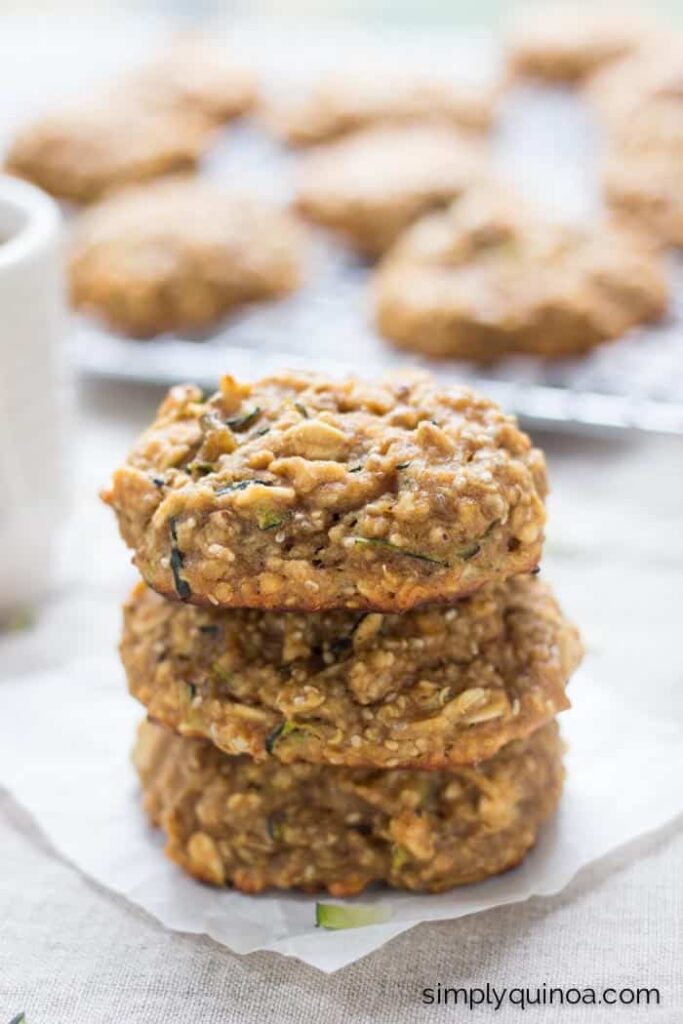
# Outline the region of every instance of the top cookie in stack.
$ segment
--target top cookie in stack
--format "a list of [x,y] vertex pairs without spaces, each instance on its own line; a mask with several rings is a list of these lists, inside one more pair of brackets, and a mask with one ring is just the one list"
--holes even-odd
[[165,597],[201,605],[310,612],[347,609],[402,613],[426,603],[451,603],[487,583],[534,570],[541,554],[547,485],[543,455],[494,403],[463,388],[440,389],[427,375],[391,376],[373,387],[353,379],[337,383],[303,373],[282,372],[250,385],[224,377],[219,391],[207,400],[191,385],[173,389],[104,496],[117,512],[121,532],[145,581]]

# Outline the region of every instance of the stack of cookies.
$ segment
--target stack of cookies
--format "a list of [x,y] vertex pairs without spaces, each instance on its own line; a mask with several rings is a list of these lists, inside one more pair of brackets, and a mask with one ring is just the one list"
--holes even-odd
[[564,778],[555,715],[568,706],[564,688],[581,655],[578,637],[535,572],[541,554],[546,486],[544,457],[496,405],[464,389],[442,389],[421,374],[389,378],[373,385],[284,372],[247,386],[225,376],[217,393],[206,400],[195,386],[173,389],[105,493],[144,580],[126,603],[122,653],[131,691],[147,709],[134,754],[150,819],[167,833],[167,854],[193,876],[253,893],[270,886],[353,895],[375,880],[411,890],[438,891],[496,874],[518,863],[534,843],[539,826],[556,808]]

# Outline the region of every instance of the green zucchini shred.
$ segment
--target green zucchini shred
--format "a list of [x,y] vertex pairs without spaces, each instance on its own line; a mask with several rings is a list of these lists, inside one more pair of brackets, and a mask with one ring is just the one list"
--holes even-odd
[[449,567],[449,563],[445,561],[429,555],[404,549],[382,538],[376,538],[354,537],[355,543],[364,546],[375,546],[382,547],[404,556],[445,567]]
[[457,552],[457,557],[465,561],[469,560],[477,555],[481,551],[481,546],[479,542],[473,542],[472,544],[465,547]]
[[272,755],[274,751],[275,744],[280,740],[285,738],[290,735],[298,733],[303,734],[307,727],[299,723],[287,720],[285,720],[268,734],[266,738],[265,745],[267,752]]
[[327,645],[327,650],[334,661],[339,660],[341,656],[349,652],[353,646],[353,641],[351,637],[340,636],[342,637],[336,637],[330,640]]
[[263,509],[257,511],[257,524],[259,529],[263,531],[274,529],[281,525],[284,521],[284,517],[273,509]]
[[278,821],[276,816],[270,816],[267,820],[266,825],[269,837],[275,842],[280,841],[283,837],[284,829],[282,823]]
[[407,849],[401,845],[395,845],[392,850],[391,867],[393,871],[399,870],[410,858]]
[[499,524],[499,520],[495,518],[478,540],[473,541],[458,551],[456,556],[465,561],[466,561],[476,556],[481,551],[481,547],[484,540],[489,537],[492,532]]
[[390,919],[391,913],[388,907],[379,905],[363,905],[353,904],[347,905],[316,903],[315,914],[316,927],[321,927],[327,930],[339,930],[367,926],[386,922]]
[[191,597],[192,593],[190,586],[185,578],[181,575],[184,562],[184,556],[178,547],[176,523],[176,519],[173,516],[169,521],[171,537],[171,550],[170,563],[176,592],[181,601],[186,601]]
[[275,482],[255,478],[254,479],[235,481],[217,489],[214,492],[216,496],[222,496],[229,493],[246,490],[250,486],[254,484],[258,484],[265,487],[271,487],[275,486]]
[[215,468],[214,464],[207,462],[195,461],[188,464],[187,469],[191,474],[201,477],[214,472]]
[[261,409],[258,405],[254,407],[241,415],[233,418],[225,420],[225,424],[234,432],[241,432],[247,429],[257,420],[261,413]]

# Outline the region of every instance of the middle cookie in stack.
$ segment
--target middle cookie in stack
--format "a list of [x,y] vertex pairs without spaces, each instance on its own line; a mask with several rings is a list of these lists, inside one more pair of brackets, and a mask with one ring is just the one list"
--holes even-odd
[[497,406],[464,390],[440,391],[427,377],[394,378],[372,388],[352,380],[337,384],[303,375],[281,374],[247,387],[225,378],[220,392],[206,402],[194,388],[174,391],[115,479],[108,497],[144,577],[163,597],[139,584],[126,607],[122,654],[131,689],[158,723],[143,726],[135,753],[149,816],[168,833],[168,854],[194,875],[254,892],[268,885],[353,893],[375,879],[411,889],[439,890],[492,875],[520,861],[559,799],[562,780],[560,746],[553,717],[568,705],[564,687],[581,653],[576,632],[563,618],[546,586],[529,573],[541,553],[545,483],[543,457]]
[[338,611],[311,614],[207,609],[170,603],[139,584],[125,608],[122,654],[132,694],[146,707],[150,716],[182,734],[208,739],[229,755],[248,755],[258,762],[273,756],[287,765],[298,761],[351,767],[441,769],[485,761],[510,741],[524,739],[569,706],[564,687],[577,662],[576,630],[565,622],[548,587],[537,578],[528,576],[488,585],[451,607],[430,606],[400,615]]

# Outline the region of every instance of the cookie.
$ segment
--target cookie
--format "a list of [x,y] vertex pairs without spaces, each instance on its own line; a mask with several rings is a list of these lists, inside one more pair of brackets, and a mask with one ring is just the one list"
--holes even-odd
[[585,79],[600,68],[633,51],[639,46],[645,25],[621,11],[614,14],[604,11],[591,11],[579,6],[552,4],[543,7],[535,6],[523,15],[509,34],[506,47],[508,64],[514,74],[554,82],[577,82]]
[[603,182],[607,203],[618,221],[629,227],[646,232],[667,246],[683,247],[683,183],[680,170],[681,162],[675,162],[665,154],[654,152],[640,157],[616,151],[606,160],[603,170]]
[[577,631],[564,619],[548,587],[534,577],[521,577],[487,586],[449,608],[433,606],[399,615],[338,611],[314,614],[205,609],[168,602],[139,583],[125,607],[121,653],[131,692],[144,705],[151,718],[185,735],[208,739],[226,753],[263,761],[272,755],[286,764],[299,761],[356,767],[436,769],[475,763],[490,757],[512,740],[524,738],[567,707],[566,684],[581,655]]
[[204,116],[208,121],[216,124],[229,121],[252,110],[257,102],[258,92],[255,74],[235,61],[229,53],[203,39],[191,36],[180,38],[154,62],[127,77],[121,84],[121,88],[137,101],[158,108],[187,111]]
[[119,186],[149,180],[169,173],[194,169],[212,139],[205,119],[186,112],[154,109],[112,97],[107,97],[69,108],[34,122],[17,135],[6,157],[7,172],[32,182],[58,198],[78,203],[90,202]]
[[355,131],[373,126],[425,122],[438,122],[473,131],[487,131],[493,122],[497,91],[494,86],[479,86],[453,82],[441,78],[381,72],[374,68],[371,73],[350,69],[329,76],[307,91],[295,96],[273,99],[263,108],[263,121],[275,135],[290,145],[305,146],[329,141]]
[[155,723],[144,722],[139,731],[133,758],[140,778],[146,814],[166,835],[166,855],[191,875],[209,884],[255,893],[270,887],[311,892],[323,889],[338,897],[354,895],[374,881],[413,891],[437,892],[493,876],[518,864],[535,842],[540,826],[555,810],[562,791],[561,743],[554,722],[522,741],[510,744],[487,762],[450,772],[378,771],[302,764],[284,765],[274,760],[262,764],[225,755],[208,742],[179,737]]
[[300,227],[291,215],[259,199],[228,193],[212,183],[195,179],[170,179],[125,189],[88,211],[78,223],[72,242],[69,263],[70,294],[75,308],[97,315],[118,331],[136,337],[148,337],[164,332],[205,329],[245,303],[277,299],[293,291],[301,281],[304,241]]
[[103,497],[114,508],[124,538],[145,581],[170,599],[217,606],[310,611],[338,608],[402,612],[426,603],[454,601],[490,581],[533,570],[542,548],[546,483],[544,459],[517,425],[492,402],[464,388],[439,388],[427,375],[403,374],[369,385],[353,379],[337,381],[297,372],[282,372],[252,384],[240,384],[225,376],[219,392],[207,400],[196,387],[174,387],[161,407],[156,420],[139,440]]
[[613,132],[603,167],[603,182],[607,203],[618,220],[629,226],[646,232],[665,245],[683,247],[683,95],[677,100],[650,102],[635,113]]
[[610,134],[614,132],[629,131],[629,125],[634,116],[640,119],[641,125],[638,130],[642,132],[649,117],[652,105],[680,105],[683,95],[683,37],[673,34],[666,39],[652,38],[643,43],[637,51],[607,67],[595,75],[586,86],[584,94],[601,122]]
[[500,189],[482,188],[470,192],[446,211],[427,216],[406,232],[379,267],[374,284],[376,320],[379,331],[396,346],[437,357],[451,356],[485,363],[517,351],[552,358],[579,355],[601,343],[619,337],[635,325],[660,319],[667,310],[668,292],[664,268],[652,248],[606,224],[584,229],[550,222]]
[[369,128],[311,153],[303,160],[296,202],[299,211],[312,221],[337,233],[364,256],[372,258],[381,255],[410,223],[429,210],[446,204],[470,186],[484,166],[486,150],[482,144],[446,127],[421,125],[409,127],[383,127]]
[[608,206],[619,222],[646,233],[665,245],[683,245],[683,177],[680,170],[683,159],[683,43],[678,35],[665,40],[651,41],[635,54],[604,70],[591,81],[587,94],[607,135],[606,152],[603,159],[602,180]]

